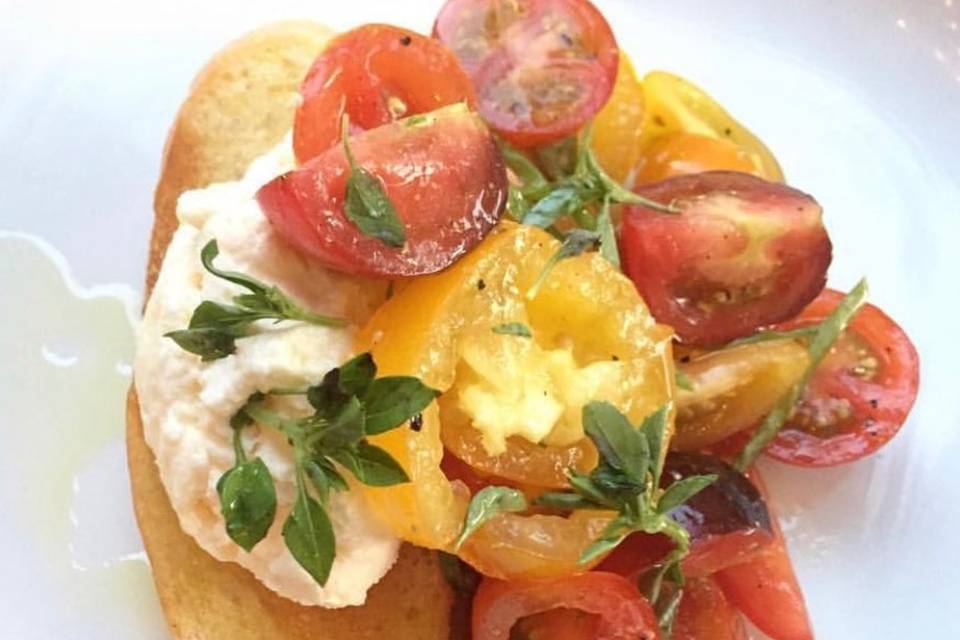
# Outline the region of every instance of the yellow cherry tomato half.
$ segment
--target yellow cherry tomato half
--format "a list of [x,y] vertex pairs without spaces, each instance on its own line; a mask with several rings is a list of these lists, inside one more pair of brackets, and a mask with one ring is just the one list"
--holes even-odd
[[[461,530],[470,491],[463,482],[449,480],[440,469],[446,443],[472,429],[471,443],[478,458],[496,458],[501,469],[520,470],[519,459],[528,463],[529,477],[518,478],[524,485],[551,486],[557,459],[569,459],[571,447],[589,449],[587,439],[576,429],[582,406],[593,399],[613,402],[635,425],[673,397],[672,330],[655,322],[630,281],[595,252],[559,261],[533,295],[532,287],[546,264],[559,248],[559,242],[540,229],[504,222],[469,254],[442,273],[417,278],[385,303],[358,336],[358,347],[372,352],[381,375],[413,375],[442,392],[441,398],[426,409],[415,428],[400,428],[370,438],[371,442],[387,450],[406,470],[412,482],[385,488],[364,487],[371,504],[402,538],[423,547],[449,549]],[[460,550],[461,556],[486,575],[503,578],[561,575],[586,571],[577,559],[612,517],[611,513],[579,512],[568,517],[540,514],[499,514],[479,529]],[[521,435],[497,433],[499,422],[516,422],[518,414],[530,419],[523,423],[535,432],[541,415],[548,415],[552,429],[533,447],[515,446]],[[512,323],[525,325],[533,335],[526,337],[493,330]],[[539,403],[543,372],[551,372],[549,402]],[[537,393],[519,393],[529,387]]]
[[615,83],[611,96],[606,104],[594,119],[593,124],[591,147],[604,170],[616,181],[626,184],[633,169],[640,159],[642,149],[641,145],[642,127],[644,119],[644,89],[628,56],[621,50],[620,61]]
[[693,134],[732,143],[745,155],[752,167],[752,173],[771,181],[783,182],[784,177],[778,162],[762,141],[737,121],[703,90],[692,83],[676,75],[662,71],[652,71],[645,76],[642,83],[645,103],[644,118],[641,128],[640,148],[646,150],[659,138],[675,133]]
[[756,170],[748,155],[744,151],[728,140],[717,139],[698,134],[674,133],[655,139],[640,156],[633,182],[638,185],[653,183],[674,176],[720,170],[757,174]]
[[690,382],[691,390],[677,390],[677,425],[671,448],[679,450],[697,450],[717,443],[738,432],[755,426],[801,377],[809,362],[808,351],[795,340],[778,340],[742,345],[705,353],[678,364],[678,368]]

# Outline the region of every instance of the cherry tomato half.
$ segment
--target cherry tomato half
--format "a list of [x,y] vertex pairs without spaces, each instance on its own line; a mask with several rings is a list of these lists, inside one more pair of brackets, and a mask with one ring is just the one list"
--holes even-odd
[[699,134],[681,133],[672,133],[656,139],[641,153],[636,167],[635,184],[639,185],[654,183],[674,176],[722,170],[757,174],[748,154],[728,140],[713,138]]
[[410,276],[435,272],[445,268],[475,245],[493,228],[503,211],[507,189],[506,171],[498,147],[480,118],[462,105],[456,105],[361,133],[351,140],[351,149],[358,163],[380,180],[406,230],[406,244],[398,249],[364,234],[344,215],[344,198],[350,170],[342,145],[337,145],[304,165],[267,183],[255,196],[266,216],[286,241],[326,266],[347,273],[378,276]]
[[711,172],[693,175],[679,176],[636,190],[650,199],[679,207],[679,214],[665,214],[640,206],[624,207],[620,244],[624,268],[659,322],[673,326],[682,342],[702,346],[719,344],[749,334],[757,328],[793,317],[822,290],[833,247],[821,220],[821,208],[810,196],[781,184],[772,183],[748,174],[729,172]]
[[[812,640],[813,634],[803,595],[794,571],[781,530],[775,516],[771,515],[775,539],[749,561],[732,566],[717,573],[715,578],[729,600],[755,625],[774,640]],[[748,476],[764,498],[768,498],[766,487],[756,469],[751,469]]]
[[689,579],[684,588],[673,630],[672,640],[747,640],[746,630],[741,616],[712,578]]
[[602,572],[590,572],[553,579],[504,581],[484,579],[475,596],[473,607],[473,640],[508,640],[516,624],[524,618],[556,609],[574,609],[599,616],[596,626],[596,634],[590,637],[594,640],[653,640],[659,638],[657,621],[651,606],[640,594],[636,586],[618,575]]
[[[874,452],[894,437],[903,424],[915,400],[919,382],[919,359],[915,347],[901,328],[879,308],[868,303],[856,315],[814,374],[792,417],[765,452],[780,461],[809,466],[828,466],[852,461]],[[825,290],[796,319],[777,328],[787,329],[814,324],[824,319],[844,296],[841,292]]]
[[404,117],[427,112],[458,102],[475,103],[473,85],[453,54],[439,42],[403,28],[371,23],[337,36],[316,59],[301,85],[302,102],[295,115],[293,140],[295,155],[302,164],[340,142],[342,117],[347,114],[354,132],[371,129]]
[[618,68],[618,49],[612,30],[600,12],[587,0],[449,0],[438,13],[433,35],[453,50],[475,83],[480,114],[508,141],[519,147],[531,147],[562,139],[578,129],[601,109],[611,94]]

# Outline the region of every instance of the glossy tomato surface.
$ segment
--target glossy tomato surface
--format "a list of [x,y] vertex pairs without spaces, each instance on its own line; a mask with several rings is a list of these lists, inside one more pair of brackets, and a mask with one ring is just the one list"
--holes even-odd
[[433,35],[453,50],[475,83],[479,110],[487,121],[513,145],[528,147],[553,142],[573,133],[600,111],[612,91],[618,68],[618,49],[612,30],[600,12],[588,0],[449,0],[438,13]]
[[759,327],[792,318],[822,290],[833,249],[821,219],[821,208],[813,198],[797,190],[747,174],[732,172],[710,172],[676,177],[638,189],[639,194],[679,209],[679,214],[662,213],[640,206],[624,207],[620,247],[625,272],[631,277],[658,321],[674,327],[681,342],[696,345],[717,345],[748,334]]
[[486,579],[482,582],[475,596],[473,608],[473,640],[509,640],[516,624],[524,618],[557,609],[573,609],[598,616],[592,640],[653,640],[660,637],[654,611],[634,584],[619,575],[595,571],[553,579],[505,581]]
[[745,625],[737,610],[728,600],[723,592],[712,578],[689,579],[684,587],[683,594],[674,624],[672,640],[747,640]]
[[375,176],[382,184],[406,230],[406,244],[398,249],[364,234],[346,217],[343,204],[350,169],[342,146],[337,145],[300,168],[276,178],[258,191],[257,200],[268,219],[284,238],[303,253],[326,266],[347,273],[377,276],[410,276],[440,271],[466,252],[492,230],[503,210],[508,185],[503,160],[492,136],[477,115],[460,106],[451,106],[426,115],[390,124],[357,135],[350,144],[357,163]]
[[[875,305],[866,304],[856,315],[814,374],[794,414],[766,450],[767,454],[782,461],[809,466],[828,466],[856,460],[875,451],[892,439],[902,426],[915,401],[919,383],[919,357],[910,339],[894,321]],[[844,296],[841,292],[826,290],[795,319],[779,328],[786,329],[812,325],[824,319]]]
[[[784,538],[777,519],[774,515],[771,520],[775,537],[772,543],[751,559],[718,572],[715,578],[729,600],[758,628],[774,640],[812,640],[813,633],[804,597],[791,562]],[[754,468],[747,474],[764,498],[769,497],[759,472]]]
[[315,61],[303,81],[300,91],[302,101],[296,112],[294,123],[294,151],[299,162],[304,163],[340,142],[342,117],[348,116],[353,133],[374,128],[405,117],[430,111],[457,102],[475,103],[473,85],[453,54],[439,42],[406,29],[389,25],[372,24],[359,27],[334,38]]
[[640,185],[654,183],[674,176],[701,173],[709,171],[734,171],[746,173],[756,173],[748,155],[732,142],[699,134],[681,133],[673,133],[654,139],[641,154],[636,165],[635,184]]

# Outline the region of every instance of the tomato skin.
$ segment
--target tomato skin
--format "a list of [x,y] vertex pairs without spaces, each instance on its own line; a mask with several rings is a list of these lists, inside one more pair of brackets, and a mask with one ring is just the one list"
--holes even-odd
[[257,200],[270,222],[289,243],[325,266],[351,274],[378,276],[410,276],[436,272],[450,265],[489,232],[502,214],[507,194],[507,180],[503,159],[492,137],[477,115],[454,105],[431,113],[421,125],[403,121],[358,134],[350,143],[358,164],[380,179],[406,229],[407,243],[398,249],[363,234],[344,214],[344,198],[349,169],[342,144],[332,148],[303,166],[275,179],[257,191]]
[[635,585],[615,574],[594,571],[582,574],[543,580],[520,580],[507,582],[488,578],[484,579],[475,596],[473,608],[473,640],[509,640],[511,630],[520,619],[555,609],[575,609],[600,616],[594,640],[652,640],[660,638],[656,618],[650,605],[639,593]]
[[619,52],[612,30],[600,12],[588,0],[516,0],[508,4],[494,0],[448,0],[438,14],[433,30],[434,36],[452,49],[475,82],[479,110],[488,122],[513,145],[526,148],[560,140],[574,132],[600,111],[611,94],[617,72]]
[[[813,633],[802,591],[793,568],[782,532],[776,517],[771,516],[775,539],[751,560],[725,569],[716,574],[715,579],[729,600],[758,628],[774,640],[813,640]],[[748,476],[766,500],[768,493],[759,472],[754,468],[748,472]]]
[[[844,335],[836,344],[833,353],[841,352],[841,356],[829,355],[815,372],[799,405],[799,409],[764,452],[782,462],[815,467],[836,465],[853,461],[872,453],[891,440],[901,428],[915,401],[919,383],[919,357],[913,344],[903,330],[888,316],[874,305],[866,304],[853,318]],[[844,402],[850,417],[841,418],[833,433],[818,435],[800,421],[807,412],[831,401]],[[829,314],[845,295],[827,288],[797,318],[778,327],[784,330],[818,323]],[[864,357],[851,359],[844,354],[844,344],[852,336],[865,351]],[[861,361],[876,363],[871,377],[856,374]]]
[[672,203],[680,208],[680,214],[665,214],[639,206],[624,207],[620,247],[625,272],[629,275],[658,320],[674,327],[680,340],[689,345],[704,346],[717,345],[752,333],[756,328],[785,320],[797,314],[823,287],[833,248],[821,220],[821,208],[811,197],[799,191],[746,174],[733,172],[711,172],[680,176],[637,189],[640,194],[662,203]]
[[672,640],[747,640],[746,628],[741,617],[712,578],[690,579],[684,588],[673,630]]
[[294,119],[294,151],[299,162],[304,163],[340,142],[342,116],[348,115],[353,133],[374,128],[404,117],[427,112],[458,102],[475,103],[473,85],[453,54],[439,42],[403,28],[380,24],[368,24],[344,33],[332,40],[311,66],[300,88],[302,100]]
[[656,138],[641,154],[636,168],[635,183],[639,185],[653,183],[675,176],[722,170],[756,174],[756,170],[747,155],[733,143],[727,140],[713,138],[699,134],[675,133]]

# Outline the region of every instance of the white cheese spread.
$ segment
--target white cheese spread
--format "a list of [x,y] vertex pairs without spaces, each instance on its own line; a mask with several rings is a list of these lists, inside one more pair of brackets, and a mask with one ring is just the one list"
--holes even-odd
[[[385,296],[385,284],[339,274],[309,263],[275,234],[254,200],[255,191],[268,180],[295,166],[289,139],[253,163],[242,181],[218,184],[181,194],[177,211],[180,224],[169,247],[139,331],[135,375],[146,438],[155,455],[161,477],[182,528],[216,559],[240,563],[276,593],[303,604],[336,607],[363,604],[368,589],[385,575],[396,559],[400,541],[371,513],[360,490],[332,494],[328,508],[337,539],[337,555],[328,582],[321,588],[296,562],[285,546],[280,530],[295,498],[292,452],[286,442],[267,429],[251,428],[243,433],[247,453],[264,459],[277,485],[278,515],[266,538],[248,553],[227,538],[215,483],[235,463],[228,421],[252,393],[278,387],[301,386],[320,380],[323,374],[351,356],[354,329],[366,320]],[[265,321],[258,334],[238,340],[235,354],[206,364],[162,335],[186,327],[194,308],[204,299],[226,302],[242,290],[207,273],[200,263],[200,249],[214,237],[221,251],[216,263],[220,268],[241,271],[274,285],[316,313],[349,318],[352,327],[342,330],[286,321],[277,325]]]

